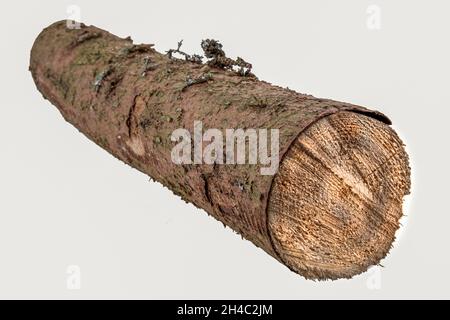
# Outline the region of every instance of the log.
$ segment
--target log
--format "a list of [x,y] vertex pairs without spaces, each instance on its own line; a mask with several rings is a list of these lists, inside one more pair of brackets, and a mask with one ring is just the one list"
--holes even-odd
[[[121,38],[93,26],[80,25],[79,29],[68,28],[65,21],[58,21],[40,32],[31,50],[30,71],[38,89],[42,95],[58,108],[64,118],[90,139],[119,159],[150,176],[186,201],[194,204],[262,249],[292,270],[308,279],[328,279],[349,278],[379,263],[392,246],[402,213],[403,198],[410,190],[410,172],[407,155],[402,142],[390,126],[390,120],[383,114],[357,105],[318,98],[264,82],[251,73],[251,65],[240,58],[234,60],[226,57],[220,45],[212,39],[201,43],[208,61],[204,64],[199,56],[186,54],[178,47],[165,54],[158,53],[152,45],[136,44],[129,38]],[[279,136],[278,172],[274,175],[262,173],[263,164],[173,163],[171,153],[178,141],[173,141],[172,134],[179,127],[194,133],[194,121],[201,121],[203,129],[251,128],[277,129]]]

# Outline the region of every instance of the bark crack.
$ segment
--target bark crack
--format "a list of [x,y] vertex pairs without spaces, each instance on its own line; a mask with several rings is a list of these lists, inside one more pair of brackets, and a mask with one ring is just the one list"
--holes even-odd
[[204,184],[204,193],[207,200],[212,206],[213,204],[210,191],[208,179],[208,175],[204,174],[201,175],[201,176],[203,180]]
[[140,116],[144,110],[146,105],[145,101],[139,96],[139,95],[135,97],[134,102],[130,108],[126,122],[126,125],[128,129],[129,142],[127,140],[127,144],[131,149],[134,153],[141,156],[145,154],[145,148],[143,142],[139,136],[139,120]]

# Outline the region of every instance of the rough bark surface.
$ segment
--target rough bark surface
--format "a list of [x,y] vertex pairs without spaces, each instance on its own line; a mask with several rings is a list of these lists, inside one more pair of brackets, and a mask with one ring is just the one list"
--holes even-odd
[[38,90],[59,109],[64,118],[89,138],[116,157],[153,178],[187,201],[201,208],[277,259],[285,263],[275,249],[268,229],[267,212],[268,200],[274,177],[260,175],[260,165],[176,165],[171,160],[171,150],[175,143],[170,138],[172,131],[178,128],[185,128],[193,132],[193,121],[202,121],[204,130],[211,128],[263,128],[280,130],[280,159],[306,128],[326,116],[342,111],[349,111],[376,119],[386,124],[391,122],[382,114],[359,106],[306,95],[259,80],[253,75],[244,75],[218,67],[174,58],[156,51],[149,45],[135,45],[130,38],[122,39],[96,27],[81,25],[81,29],[68,29],[65,21],[60,21],[43,30],[34,43],[31,54],[30,69]]

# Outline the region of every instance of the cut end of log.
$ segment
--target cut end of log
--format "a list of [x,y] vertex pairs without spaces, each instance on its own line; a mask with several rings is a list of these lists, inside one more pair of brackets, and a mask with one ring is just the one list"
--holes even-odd
[[292,145],[284,157],[273,183],[267,212],[269,232],[275,249],[281,260],[292,270],[309,279],[328,279],[349,278],[367,270],[371,266],[378,264],[387,254],[392,246],[402,213],[403,197],[410,192],[410,170],[407,156],[402,142],[394,131],[387,125],[377,120],[360,114],[349,112],[339,112],[318,121],[305,130]]

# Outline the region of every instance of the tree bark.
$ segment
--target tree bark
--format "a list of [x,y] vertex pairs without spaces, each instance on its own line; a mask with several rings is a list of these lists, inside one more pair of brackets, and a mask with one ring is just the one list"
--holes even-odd
[[[333,271],[325,261],[323,266],[301,268],[288,262],[282,253],[284,249],[274,240],[267,214],[275,176],[260,175],[261,165],[177,165],[171,161],[171,150],[175,143],[171,141],[171,133],[178,128],[185,128],[192,132],[194,121],[202,121],[204,130],[211,128],[256,128],[279,129],[280,162],[284,161],[288,151],[306,129],[313,127],[323,118],[346,111],[358,117],[374,121],[381,127],[388,127],[391,121],[383,114],[352,104],[317,98],[259,80],[252,74],[243,75],[222,67],[177,59],[158,52],[150,45],[135,45],[130,38],[122,39],[96,27],[81,25],[81,29],[68,29],[65,21],[60,21],[43,30],[36,40],[31,51],[30,70],[37,87],[44,97],[57,107],[65,119],[93,141],[116,157],[159,182],[187,201],[202,209],[292,269],[308,278],[320,279],[346,277],[362,272],[381,258],[378,253],[368,260],[351,262],[360,267]],[[403,152],[400,161],[404,170],[399,195],[401,199],[409,190],[409,172],[407,156]],[[342,234],[340,240],[345,244],[347,235]]]

